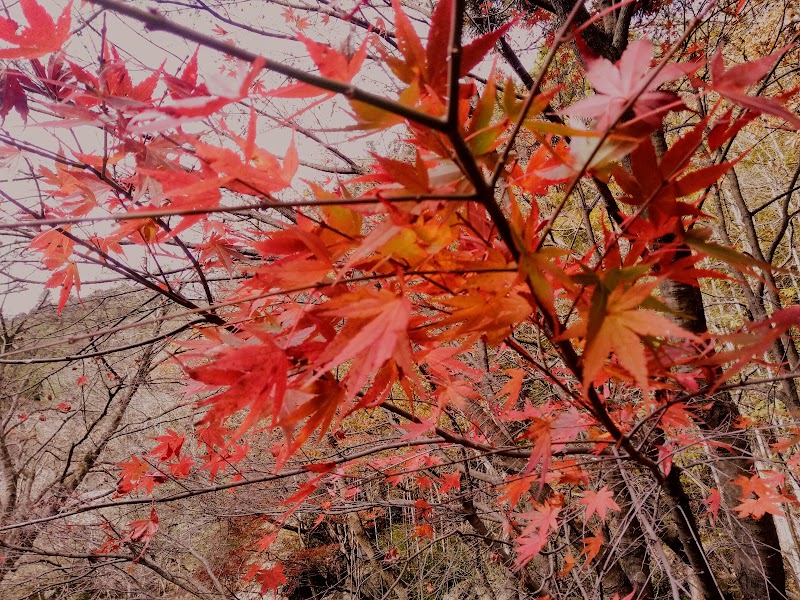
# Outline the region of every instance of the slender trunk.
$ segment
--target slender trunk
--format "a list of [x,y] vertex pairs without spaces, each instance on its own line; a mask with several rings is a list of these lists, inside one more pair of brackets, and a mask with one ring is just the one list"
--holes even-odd
[[[743,597],[776,600],[785,598],[786,576],[776,528],[772,515],[767,514],[758,520],[747,518],[733,520],[737,530],[731,533],[738,545],[734,553],[733,566]],[[721,491],[725,505],[729,510],[740,503],[740,489],[730,483],[739,476],[750,477],[755,474],[751,444],[745,433],[733,427],[742,415],[728,392],[720,392],[714,398],[714,403],[705,416],[705,422],[708,428],[715,432],[715,452],[718,459],[714,466],[718,471],[723,485]],[[680,282],[668,281],[661,289],[665,302],[684,316],[678,318],[682,327],[694,333],[706,333],[707,325],[700,287]]]

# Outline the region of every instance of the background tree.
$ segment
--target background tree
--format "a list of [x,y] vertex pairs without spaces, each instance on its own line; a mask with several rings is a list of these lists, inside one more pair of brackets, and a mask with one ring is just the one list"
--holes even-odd
[[[459,2],[404,7],[395,2],[301,3],[158,2],[155,9],[109,0],[48,12],[33,0],[21,0],[1,21],[3,160],[10,169],[2,203],[8,302],[18,301],[21,288],[55,288],[62,332],[41,312],[5,320],[2,466],[3,589],[15,597],[191,596],[232,598],[273,589],[288,597],[785,598],[798,593],[796,502],[797,308],[797,116],[793,111],[795,21],[780,3],[683,3]],[[106,290],[77,303],[69,298],[94,284]],[[188,383],[189,402],[176,397],[180,382]]]

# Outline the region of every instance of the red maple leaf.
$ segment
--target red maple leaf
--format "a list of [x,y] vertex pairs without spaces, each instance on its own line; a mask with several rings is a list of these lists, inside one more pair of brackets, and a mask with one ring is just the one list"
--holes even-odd
[[430,524],[425,523],[415,526],[415,533],[416,537],[422,538],[433,539],[434,532],[433,528]]
[[183,456],[176,462],[168,465],[169,473],[175,477],[180,478],[185,478],[191,473],[191,469],[195,463],[191,457],[187,456]]
[[460,485],[461,471],[456,471],[449,474],[443,475],[440,479],[440,483],[441,483],[439,491],[442,495],[453,489],[460,489]]
[[759,114],[769,114],[788,121],[794,128],[800,128],[800,118],[788,110],[776,99],[763,96],[752,96],[746,93],[747,88],[754,85],[770,73],[775,64],[793,47],[787,46],[771,54],[756,60],[735,65],[726,70],[721,49],[717,50],[709,65],[709,69],[712,81],[707,86],[742,107]]
[[233,436],[233,442],[259,420],[270,415],[275,419],[279,415],[287,386],[288,361],[285,353],[265,336],[260,343],[243,344],[235,348],[221,347],[217,349],[214,362],[186,370],[192,378],[211,387],[228,386],[226,390],[203,400],[200,404],[212,407],[200,423],[204,425],[221,425],[231,416],[241,410],[247,409],[247,413]]
[[149,518],[137,520],[129,524],[129,530],[124,539],[125,541],[140,542],[144,543],[140,556],[143,555],[146,549],[159,527],[159,519],[153,506]]
[[619,511],[621,510],[617,503],[613,500],[613,495],[606,485],[596,492],[588,490],[584,493],[584,496],[579,503],[586,506],[586,521],[588,522],[592,515],[596,513],[604,523],[606,519],[606,514],[608,510]]
[[122,468],[117,489],[117,494],[125,494],[134,491],[140,487],[143,478],[149,470],[150,466],[145,462],[135,456],[131,456],[130,460],[126,462],[118,463],[118,466]]
[[547,500],[544,505],[538,505],[534,511],[523,513],[519,516],[527,519],[528,523],[517,540],[518,552],[517,566],[523,566],[541,551],[547,543],[550,531],[558,528],[558,522],[557,517],[561,510],[561,500],[557,495]]
[[244,580],[249,581],[254,579],[261,584],[261,595],[266,594],[268,590],[277,591],[278,587],[287,583],[282,564],[278,563],[276,566],[268,569],[262,568],[257,565],[253,565]]
[[343,295],[328,302],[322,312],[327,315],[346,318],[347,322],[318,359],[319,372],[324,372],[334,368],[349,360],[354,360],[347,376],[348,400],[360,391],[371,375],[378,371],[387,360],[394,359],[408,373],[412,373],[410,346],[407,332],[412,306],[407,297],[397,295],[387,290],[376,291],[363,289],[358,292]]
[[[322,76],[328,78],[346,82],[350,82],[361,69],[367,54],[367,43],[370,38],[365,38],[360,47],[351,55],[345,53],[334,48],[329,45],[317,42],[301,34],[297,34],[297,39],[305,45],[309,55]],[[265,95],[269,96],[289,98],[304,98],[320,96],[327,98],[334,94],[309,84],[298,82],[269,91]]]
[[709,496],[703,501],[708,507],[708,512],[711,517],[712,522],[715,522],[717,518],[722,499],[720,492],[718,489],[715,488],[710,490]]
[[69,226],[62,229],[50,229],[39,234],[30,242],[29,248],[41,251],[43,252],[42,262],[47,269],[54,270],[63,265],[69,258],[72,253],[75,242],[64,234],[69,232]]
[[35,59],[50,53],[59,51],[70,34],[72,0],[66,6],[55,23],[52,17],[34,0],[20,0],[20,5],[29,25],[17,33],[19,27],[18,23],[9,18],[0,18],[0,38],[17,47],[0,49],[0,58],[9,59],[23,58],[30,59]]
[[26,84],[30,85],[30,80],[26,75],[19,71],[14,69],[5,69],[0,72],[0,123],[4,123],[6,118],[12,109],[16,111],[25,123],[27,122],[28,108],[27,96],[22,85]]
[[185,441],[185,437],[168,428],[167,434],[163,436],[159,436],[155,438],[159,443],[148,455],[157,457],[160,462],[168,461],[175,457],[179,457],[182,446]]
[[54,272],[44,285],[48,288],[61,287],[57,309],[58,315],[62,312],[70,295],[73,286],[79,294],[80,290],[80,279],[77,264],[69,262],[61,269]]

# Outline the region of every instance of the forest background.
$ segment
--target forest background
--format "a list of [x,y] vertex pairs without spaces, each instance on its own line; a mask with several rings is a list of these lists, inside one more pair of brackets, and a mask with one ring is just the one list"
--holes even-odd
[[4,300],[0,321],[0,596],[11,599],[190,598],[472,598],[735,599],[800,597],[798,537],[798,292],[798,22],[793,2],[631,0],[582,4],[567,0],[463,2],[159,0],[151,3],[104,0],[81,4],[18,0],[0,10],[0,162],[0,278]]

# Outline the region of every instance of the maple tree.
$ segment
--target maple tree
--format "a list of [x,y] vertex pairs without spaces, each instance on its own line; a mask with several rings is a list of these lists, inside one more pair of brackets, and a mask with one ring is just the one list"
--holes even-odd
[[[54,312],[77,319],[89,286],[123,283],[148,296],[141,311],[53,340],[6,335],[0,360],[8,367],[36,362],[95,366],[74,377],[78,388],[107,379],[108,406],[73,432],[74,406],[61,397],[21,414],[7,399],[1,444],[3,583],[40,568],[29,556],[56,556],[77,569],[146,568],[192,597],[235,597],[242,591],[316,597],[318,588],[372,597],[445,596],[475,584],[496,598],[507,588],[530,598],[785,598],[800,586],[795,533],[798,387],[797,188],[796,36],[789,20],[738,64],[720,39],[741,36],[741,22],[776,19],[773,3],[709,2],[677,28],[678,2],[600,2],[595,8],[568,0],[511,3],[440,1],[430,11],[393,2],[313,3],[263,8],[281,27],[248,24],[233,2],[158,3],[158,10],[116,0],[52,7],[23,0],[0,17],[2,84],[0,157],[11,173],[2,196],[3,231],[12,242],[5,277],[10,286],[28,283],[58,292]],[[234,540],[217,567],[191,549],[200,577],[177,576],[158,561],[178,536],[180,503],[214,502],[226,492]],[[37,434],[46,412],[74,436],[54,487],[20,501],[21,464],[8,449]],[[159,423],[130,423],[129,404],[157,366],[184,384],[179,416],[164,405]],[[736,170],[780,169],[767,199],[746,196]],[[119,25],[158,36],[152,60],[127,49]],[[53,549],[46,527],[82,527],[95,515],[94,532]],[[475,551],[479,565],[452,575],[435,557]],[[129,380],[102,361],[141,349]],[[132,449],[111,442],[126,427],[147,432],[148,445]],[[104,500],[80,495],[89,474],[114,487]],[[339,547],[348,543],[365,570],[342,564]],[[746,310],[715,309],[711,300],[732,298]],[[106,426],[104,418],[120,392],[128,399]],[[295,50],[252,51],[273,38]],[[517,34],[535,38],[534,49],[514,48]],[[114,454],[113,469],[100,469],[103,453]],[[19,274],[27,260],[45,274]],[[59,579],[61,597],[79,593]]]

